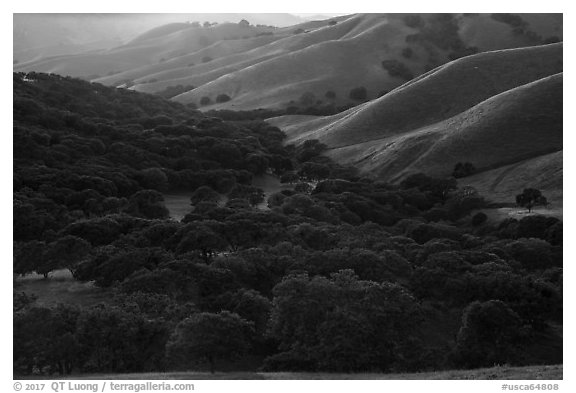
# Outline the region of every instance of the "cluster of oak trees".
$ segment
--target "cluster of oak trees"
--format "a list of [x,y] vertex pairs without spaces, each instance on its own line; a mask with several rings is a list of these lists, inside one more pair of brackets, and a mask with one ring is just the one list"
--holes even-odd
[[[14,273],[21,274],[69,269],[77,281],[91,282],[111,293],[106,302],[93,306],[78,304],[43,305],[16,285],[14,296],[14,373],[142,372],[200,368],[329,371],[343,372],[421,370],[515,364],[562,362],[556,329],[562,322],[562,222],[539,216],[473,224],[471,212],[483,206],[483,198],[470,188],[459,189],[454,178],[436,179],[417,173],[396,186],[359,176],[353,169],[338,166],[320,154],[326,146],[311,140],[298,147],[282,145],[283,133],[259,121],[222,121],[153,96],[45,74],[14,74]],[[191,210],[181,221],[169,220],[161,192],[172,189],[190,190]],[[268,196],[266,210],[255,207],[263,198],[262,192],[251,185],[252,176],[270,172],[295,187]],[[217,201],[223,194],[229,198],[225,206]]]

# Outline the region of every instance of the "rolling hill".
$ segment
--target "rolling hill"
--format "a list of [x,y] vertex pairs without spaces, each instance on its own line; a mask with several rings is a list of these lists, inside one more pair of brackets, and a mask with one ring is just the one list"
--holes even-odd
[[[58,56],[14,65],[17,71],[42,71],[82,77],[107,85],[125,87],[148,93],[174,92],[171,96],[174,101],[198,106],[203,101],[202,109],[311,108],[356,106],[332,116],[286,116],[268,120],[288,134],[288,143],[299,143],[307,139],[318,139],[329,147],[327,155],[342,163],[354,165],[364,172],[389,181],[397,181],[411,173],[422,172],[437,176],[450,175],[457,162],[471,162],[480,173],[474,183],[483,188],[482,173],[503,177],[496,189],[503,194],[522,185],[514,183],[519,179],[536,180],[528,174],[534,165],[547,165],[548,185],[558,191],[561,184],[561,160],[554,154],[562,150],[562,86],[563,56],[562,39],[562,14],[354,14],[278,28],[242,23],[223,23],[206,27],[192,23],[175,22],[156,27],[115,48],[70,56]],[[351,89],[364,87],[366,92],[351,98]],[[217,100],[225,94],[230,100]]]
[[562,178],[562,44],[551,44],[542,46],[482,53],[454,61],[418,77],[380,98],[333,116],[322,117],[308,116],[285,116],[268,120],[288,133],[288,142],[297,144],[307,139],[318,139],[329,147],[326,154],[339,162],[356,166],[362,171],[380,179],[397,181],[409,174],[422,172],[435,176],[449,176],[457,162],[471,162],[480,174],[465,181],[482,188],[489,182],[490,193],[510,194],[525,186],[539,186],[561,196]]
[[153,29],[135,38],[126,44],[102,51],[63,56],[55,56],[34,61],[21,63],[14,66],[16,71],[38,71],[54,73],[87,79],[94,79],[107,75],[111,75],[142,66],[161,63],[171,58],[194,52],[220,41],[254,36],[259,33],[267,32],[274,28],[264,27],[244,26],[232,23],[225,23],[209,27],[205,27],[188,23],[174,23]]
[[[205,109],[246,109],[325,105],[344,106],[376,98],[411,79],[451,60],[478,52],[537,45],[562,40],[562,14],[355,14],[274,29],[260,26],[225,23],[207,28],[199,28],[189,24],[172,24],[156,28],[123,45],[108,50],[71,56],[61,56],[15,65],[15,71],[42,71],[87,78],[107,85],[126,86],[127,81],[137,91],[156,93],[175,86],[181,86],[184,92],[173,99],[179,102],[198,105],[204,96],[212,101]],[[365,86],[367,96],[354,99],[349,98],[350,89]],[[216,96],[227,94],[231,101],[216,103]]]
[[190,14],[186,13],[172,14],[108,14],[52,13],[48,14],[14,13],[13,18],[13,36],[14,58],[15,62],[27,62],[53,56],[79,54],[83,52],[98,50],[105,50],[120,46],[144,32],[162,25],[179,24],[190,21],[197,21],[201,23],[205,21],[222,23],[227,22],[237,23],[243,19],[247,19],[254,24],[260,24],[284,27],[304,22],[304,18],[290,14],[283,13],[233,14],[229,13],[209,14]]
[[[369,14],[351,16],[331,26],[324,26],[308,32],[304,37],[287,37],[250,53],[250,57],[263,57],[262,61],[253,65],[243,64],[233,73],[228,68],[224,74],[213,81],[196,84],[197,79],[181,78],[167,83],[190,84],[200,87],[173,98],[181,103],[198,102],[203,97],[215,98],[219,94],[227,94],[233,99],[229,102],[210,107],[214,109],[250,109],[262,107],[309,106],[320,101],[324,104],[342,105],[359,102],[348,97],[352,88],[365,87],[367,91],[366,98],[372,99],[437,66],[446,63],[449,59],[477,51],[511,48],[537,44],[536,33],[528,38],[524,35],[512,33],[512,26],[494,20],[490,15],[440,17],[436,15],[421,18],[423,26],[411,27],[416,23],[409,20],[414,15],[398,14],[391,15]],[[280,54],[272,58],[260,55],[271,52]],[[149,88],[136,86],[137,90],[152,92]],[[334,98],[327,98],[327,92],[334,92]],[[553,25],[551,18],[545,26]],[[309,94],[306,103],[303,94]]]

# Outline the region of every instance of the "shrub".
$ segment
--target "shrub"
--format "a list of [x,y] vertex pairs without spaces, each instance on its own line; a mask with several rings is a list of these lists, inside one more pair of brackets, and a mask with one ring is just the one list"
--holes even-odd
[[367,90],[365,87],[361,86],[357,87],[350,90],[349,97],[354,100],[359,101],[363,101],[367,99]]
[[403,19],[406,26],[413,28],[418,28],[423,26],[424,25],[424,21],[420,15],[416,14],[409,14],[411,15],[406,15]]
[[385,60],[381,62],[382,66],[388,73],[392,77],[399,77],[406,80],[410,80],[414,78],[414,76],[408,67],[403,63],[393,59],[391,60]]
[[475,173],[476,171],[474,165],[469,162],[465,162],[465,163],[458,162],[455,166],[453,172],[453,177],[458,178],[469,176]]
[[423,244],[430,240],[443,238],[446,239],[450,239],[458,241],[462,239],[462,233],[455,227],[446,225],[438,224],[420,224],[408,231],[408,236],[415,240],[418,243]]
[[216,102],[218,103],[222,103],[227,102],[231,100],[230,96],[229,96],[226,94],[219,94],[216,98]]
[[476,214],[475,214],[472,219],[472,225],[474,226],[478,226],[482,224],[487,221],[487,216],[485,213],[481,212],[480,212]]
[[560,221],[556,218],[537,215],[522,218],[518,223],[517,232],[517,237],[522,238],[537,238],[547,240],[547,234],[548,228]]
[[314,93],[310,92],[304,92],[299,99],[299,103],[303,106],[307,107],[312,106],[315,104],[316,100]]
[[552,36],[543,40],[542,44],[546,44],[557,43],[563,41],[557,36]]
[[302,182],[304,183],[299,183],[295,185],[294,191],[295,191],[299,193],[303,193],[310,194],[313,188],[310,184],[306,183]]
[[211,104],[211,100],[210,97],[206,96],[203,96],[200,100],[200,105],[203,106],[209,105]]
[[194,191],[191,196],[190,200],[192,205],[195,205],[201,202],[208,201],[213,201],[217,202],[220,198],[220,195],[209,186],[201,186]]
[[546,240],[551,244],[555,246],[558,245],[562,245],[563,241],[563,225],[561,221],[558,221],[558,222],[549,227],[546,232]]
[[507,24],[515,29],[515,32],[519,32],[524,30],[527,26],[527,22],[526,22],[518,15],[507,13],[497,13],[491,14],[491,18],[499,22]]
[[287,183],[291,184],[300,181],[300,178],[298,174],[294,172],[286,172],[281,176],[280,181],[283,184]]
[[[553,257],[552,250],[552,246],[547,242],[543,240],[535,238],[522,238],[510,243],[506,245],[505,250],[512,258],[521,263],[523,267],[529,270],[544,269],[552,267],[556,262]],[[560,265],[562,262],[560,259]]]

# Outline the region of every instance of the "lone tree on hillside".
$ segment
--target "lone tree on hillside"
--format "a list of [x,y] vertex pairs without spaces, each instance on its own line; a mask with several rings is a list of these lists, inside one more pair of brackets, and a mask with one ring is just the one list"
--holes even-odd
[[546,197],[543,196],[540,190],[532,188],[523,189],[523,193],[516,195],[516,204],[519,206],[528,208],[528,212],[530,212],[534,206],[547,206],[548,204]]
[[336,98],[336,93],[333,91],[328,91],[325,93],[325,97],[328,99],[332,100]]
[[476,170],[473,164],[469,162],[458,162],[455,166],[453,172],[453,177],[458,178],[469,176],[475,173]]
[[219,94],[216,98],[216,102],[218,103],[222,103],[227,102],[231,100],[231,97],[229,95],[225,94]]

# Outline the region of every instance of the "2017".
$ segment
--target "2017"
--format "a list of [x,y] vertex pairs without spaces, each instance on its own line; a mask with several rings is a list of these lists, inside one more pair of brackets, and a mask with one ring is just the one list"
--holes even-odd
[[30,391],[41,391],[44,389],[45,385],[44,383],[34,383],[30,384],[25,384],[25,390]]

